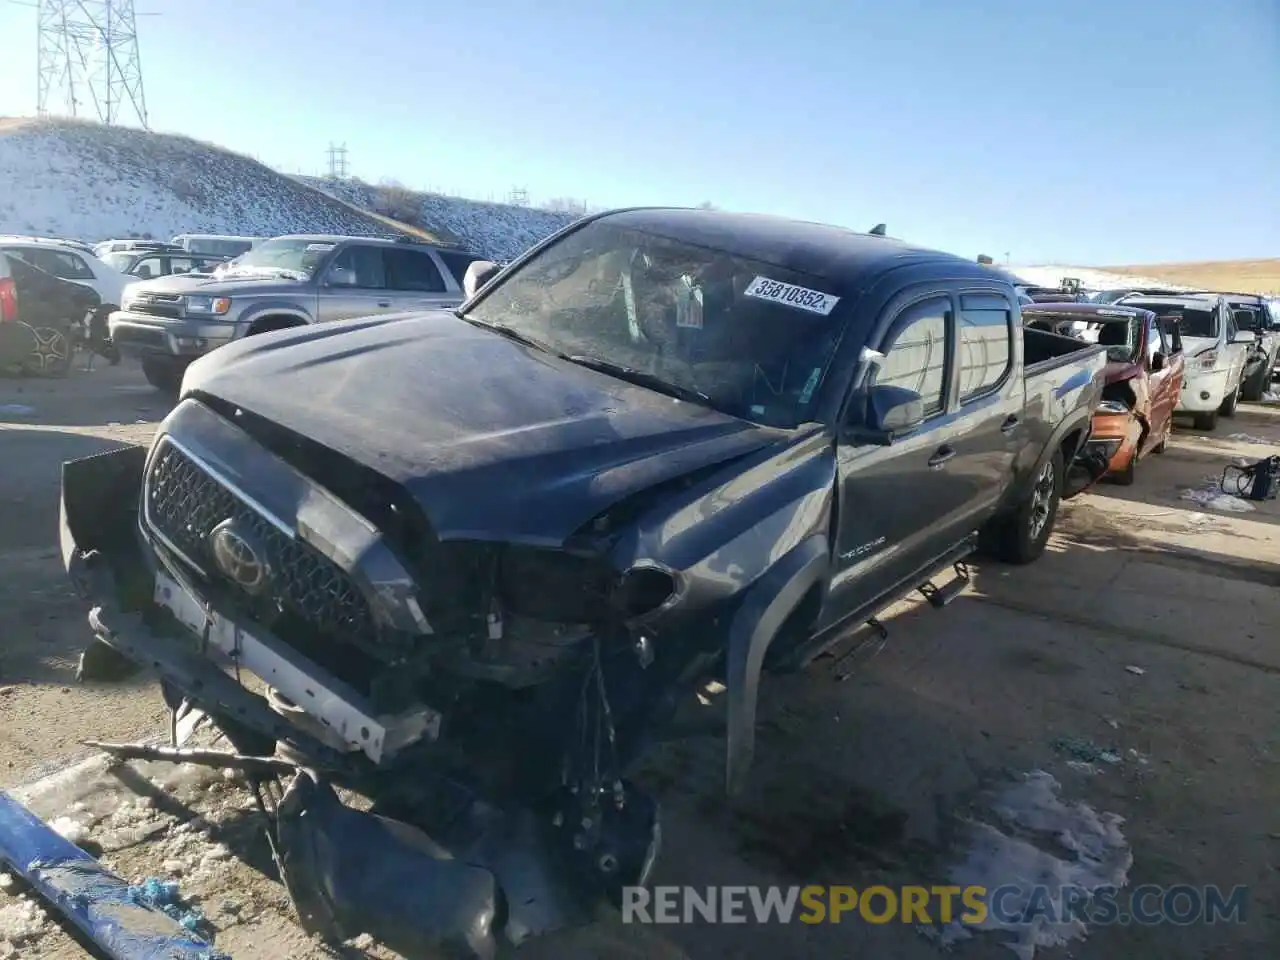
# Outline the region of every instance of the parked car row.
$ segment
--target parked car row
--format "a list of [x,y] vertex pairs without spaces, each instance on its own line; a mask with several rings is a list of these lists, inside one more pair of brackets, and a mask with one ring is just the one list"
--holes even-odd
[[140,360],[146,379],[159,389],[176,392],[187,366],[196,358],[236,340],[278,329],[351,318],[458,306],[463,301],[463,277],[476,256],[411,240],[321,235],[273,237],[218,268],[214,276],[172,275],[132,285],[118,311],[109,320],[112,341],[124,355]]

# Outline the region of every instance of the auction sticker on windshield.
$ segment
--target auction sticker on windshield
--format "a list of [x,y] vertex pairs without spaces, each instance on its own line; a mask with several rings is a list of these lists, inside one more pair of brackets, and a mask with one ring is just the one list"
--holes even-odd
[[832,295],[800,286],[777,281],[763,276],[756,276],[745,291],[745,296],[777,303],[825,316],[829,315],[838,303],[840,298]]

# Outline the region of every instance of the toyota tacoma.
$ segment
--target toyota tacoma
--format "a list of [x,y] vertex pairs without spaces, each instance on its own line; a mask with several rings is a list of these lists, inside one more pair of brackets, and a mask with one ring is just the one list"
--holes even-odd
[[[894,600],[918,588],[941,608],[965,585],[965,560],[979,546],[1017,564],[1042,553],[1061,502],[1101,477],[1108,461],[1086,443],[1104,382],[1105,348],[1024,327],[1014,286],[982,264],[835,227],[709,210],[632,209],[583,218],[505,266],[470,270],[461,308],[317,324],[234,341],[188,368],[179,401],[151,443],[64,465],[61,550],[100,647],[158,672],[170,708],[214,717],[245,764],[299,769],[274,811],[277,862],[305,924],[332,939],[366,932],[403,952],[439,942],[474,956],[582,921],[585,903],[617,902],[624,886],[645,883],[659,846],[657,805],[626,773],[697,692],[723,686],[726,789],[740,790],[752,761],[757,688],[763,674],[799,670]],[[333,783],[374,796],[374,815],[342,804]]]

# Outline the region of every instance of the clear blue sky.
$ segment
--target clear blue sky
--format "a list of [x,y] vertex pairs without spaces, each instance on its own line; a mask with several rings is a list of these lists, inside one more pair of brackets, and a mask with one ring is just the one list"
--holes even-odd
[[[499,0],[483,5],[412,0],[217,0],[137,0],[139,34],[152,127],[213,141],[289,171],[321,172],[329,140],[346,141],[352,174],[484,197],[526,185],[533,200],[569,195],[599,206],[697,202],[832,221],[863,229],[887,220],[892,235],[970,255],[980,251],[1026,263],[1054,261],[1084,265],[1280,255],[1280,0],[850,0],[754,2]],[[0,0],[0,115],[35,112],[35,9]]]

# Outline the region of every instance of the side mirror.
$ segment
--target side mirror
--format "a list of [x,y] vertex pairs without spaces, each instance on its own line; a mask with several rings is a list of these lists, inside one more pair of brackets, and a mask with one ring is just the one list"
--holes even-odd
[[1166,365],[1166,359],[1163,353],[1157,352],[1151,356],[1150,368],[1151,372],[1158,372],[1164,369]]
[[1231,342],[1234,344],[1251,344],[1256,340],[1256,336],[1252,331],[1244,330],[1238,330]]
[[923,398],[916,392],[905,388],[889,385],[878,385],[871,388],[866,395],[865,405],[855,403],[850,410],[849,432],[852,437],[885,446],[892,444],[895,440],[914,431],[924,420]]
[[469,299],[475,295],[477,291],[484,287],[501,269],[497,264],[490,261],[479,260],[471,262],[464,275],[463,284],[464,296]]
[[136,276],[142,279],[151,279],[153,276],[151,268],[147,266],[138,267],[135,273]]

